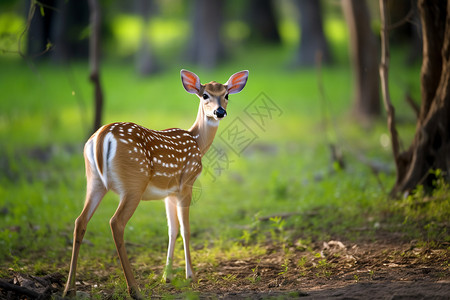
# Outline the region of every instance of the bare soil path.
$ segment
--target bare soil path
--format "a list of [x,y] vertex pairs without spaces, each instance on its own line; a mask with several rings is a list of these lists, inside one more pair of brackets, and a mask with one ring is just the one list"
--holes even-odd
[[330,241],[317,246],[313,251],[301,251],[297,249],[278,250],[257,259],[237,261],[224,261],[214,270],[202,270],[202,272],[219,272],[236,275],[236,280],[220,284],[200,283],[198,289],[204,293],[206,298],[233,299],[237,298],[256,299],[272,298],[291,299],[301,298],[314,299],[450,299],[450,253],[447,245],[437,249],[418,247],[412,243],[399,245],[395,244],[372,243],[350,244],[346,245],[338,241]]
[[[450,245],[442,244],[433,248],[412,242],[405,243],[392,241],[386,242],[350,242],[330,241],[318,243],[306,248],[299,244],[291,247],[267,246],[266,254],[242,260],[223,260],[213,265],[203,264],[197,265],[198,283],[193,284],[188,293],[202,299],[372,299],[450,299]],[[11,277],[0,280],[36,292],[26,296],[19,291],[12,291],[0,285],[0,299],[32,299],[36,295],[58,299],[66,276],[58,273],[40,277],[14,273]],[[152,292],[151,298],[156,299],[171,297],[177,299],[187,298],[187,293],[168,285],[158,288]],[[78,288],[85,296],[89,296],[91,286],[85,283]],[[105,288],[99,296],[104,299],[112,299],[112,292]]]

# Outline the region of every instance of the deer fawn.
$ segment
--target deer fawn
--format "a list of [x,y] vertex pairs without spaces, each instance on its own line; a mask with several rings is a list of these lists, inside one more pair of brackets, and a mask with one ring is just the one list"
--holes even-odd
[[170,281],[174,246],[180,227],[184,246],[186,266],[186,278],[194,278],[190,255],[190,245],[189,209],[192,193],[192,186],[202,170],[201,159],[213,142],[220,121],[227,115],[226,110],[229,94],[239,93],[245,86],[248,76],[248,71],[243,71],[233,74],[225,84],[213,82],[202,85],[197,75],[187,70],[181,70],[181,78],[183,86],[188,93],[196,94],[200,99],[197,118],[190,130],[170,129],[158,131],[148,129],[133,123],[113,123],[102,127],[90,137],[85,146],[84,152],[87,182],[87,190],[84,208],[75,223],[72,255],[69,274],[63,295],[74,295],[76,291],[75,277],[78,254],[89,221],[107,191],[112,190],[120,196],[120,203],[110,222],[111,230],[126,280],[130,295],[135,298],[141,298],[127,255],[124,240],[124,229],[141,200],[155,200],[164,198],[168,223],[169,241],[166,265],[163,277],[166,281]]

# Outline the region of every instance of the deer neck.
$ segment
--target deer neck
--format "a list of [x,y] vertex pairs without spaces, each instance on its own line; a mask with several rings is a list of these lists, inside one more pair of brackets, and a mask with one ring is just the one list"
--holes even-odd
[[216,120],[211,120],[213,119],[207,117],[204,111],[203,107],[200,102],[197,117],[195,122],[192,126],[188,131],[192,134],[198,145],[203,156],[207,152],[213,142],[215,136],[217,131],[218,127],[220,121]]

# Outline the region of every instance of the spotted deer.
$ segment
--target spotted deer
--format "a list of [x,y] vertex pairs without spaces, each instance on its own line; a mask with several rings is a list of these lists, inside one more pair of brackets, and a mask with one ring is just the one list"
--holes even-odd
[[87,183],[86,199],[83,210],[75,222],[72,255],[69,274],[63,295],[74,295],[76,291],[75,275],[79,251],[88,223],[107,191],[112,190],[120,196],[120,203],[109,223],[130,294],[134,298],[142,298],[130,266],[125,247],[124,236],[125,227],[141,200],[155,200],[165,198],[165,205],[168,224],[169,239],[166,266],[163,276],[163,280],[170,281],[175,241],[180,230],[183,241],[186,266],[186,278],[194,278],[190,254],[190,242],[189,209],[191,201],[193,184],[202,171],[202,158],[212,144],[220,122],[227,114],[228,95],[240,92],[246,84],[249,71],[243,71],[233,74],[224,85],[213,81],[202,85],[197,75],[187,70],[181,70],[181,79],[186,92],[199,96],[200,102],[196,120],[189,130],[178,129],[152,130],[133,123],[114,123],[103,126],[91,136],[85,145],[84,153]]

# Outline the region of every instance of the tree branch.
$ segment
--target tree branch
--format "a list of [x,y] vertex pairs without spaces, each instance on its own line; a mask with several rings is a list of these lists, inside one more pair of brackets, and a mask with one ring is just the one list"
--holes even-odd
[[94,118],[93,133],[101,126],[101,122],[103,103],[103,94],[101,85],[100,80],[99,63],[100,59],[100,27],[101,23],[100,8],[98,0],[89,0],[90,16],[91,31],[90,38],[89,53],[90,75],[90,80],[94,83],[95,114]]
[[397,178],[399,178],[399,172],[402,172],[400,162],[399,151],[400,153],[400,147],[398,133],[396,129],[395,113],[395,109],[392,104],[389,92],[389,84],[388,75],[390,54],[389,53],[388,25],[387,16],[387,0],[379,0],[380,7],[381,27],[381,49],[382,53],[381,57],[380,70],[379,68],[381,83],[383,101],[387,114],[387,123],[391,138],[392,149],[397,173]]
[[411,8],[406,16],[404,17],[400,20],[395,23],[390,25],[388,29],[388,31],[393,30],[397,28],[402,26],[411,20],[414,14],[414,10],[415,9]]
[[405,101],[408,103],[414,112],[417,118],[419,118],[420,112],[420,107],[414,100],[409,92],[408,92],[405,97]]
[[40,294],[27,288],[8,283],[8,282],[4,280],[0,280],[0,288],[5,290],[7,291],[11,291],[20,295],[28,297],[32,299],[36,299],[40,297],[42,295]]

